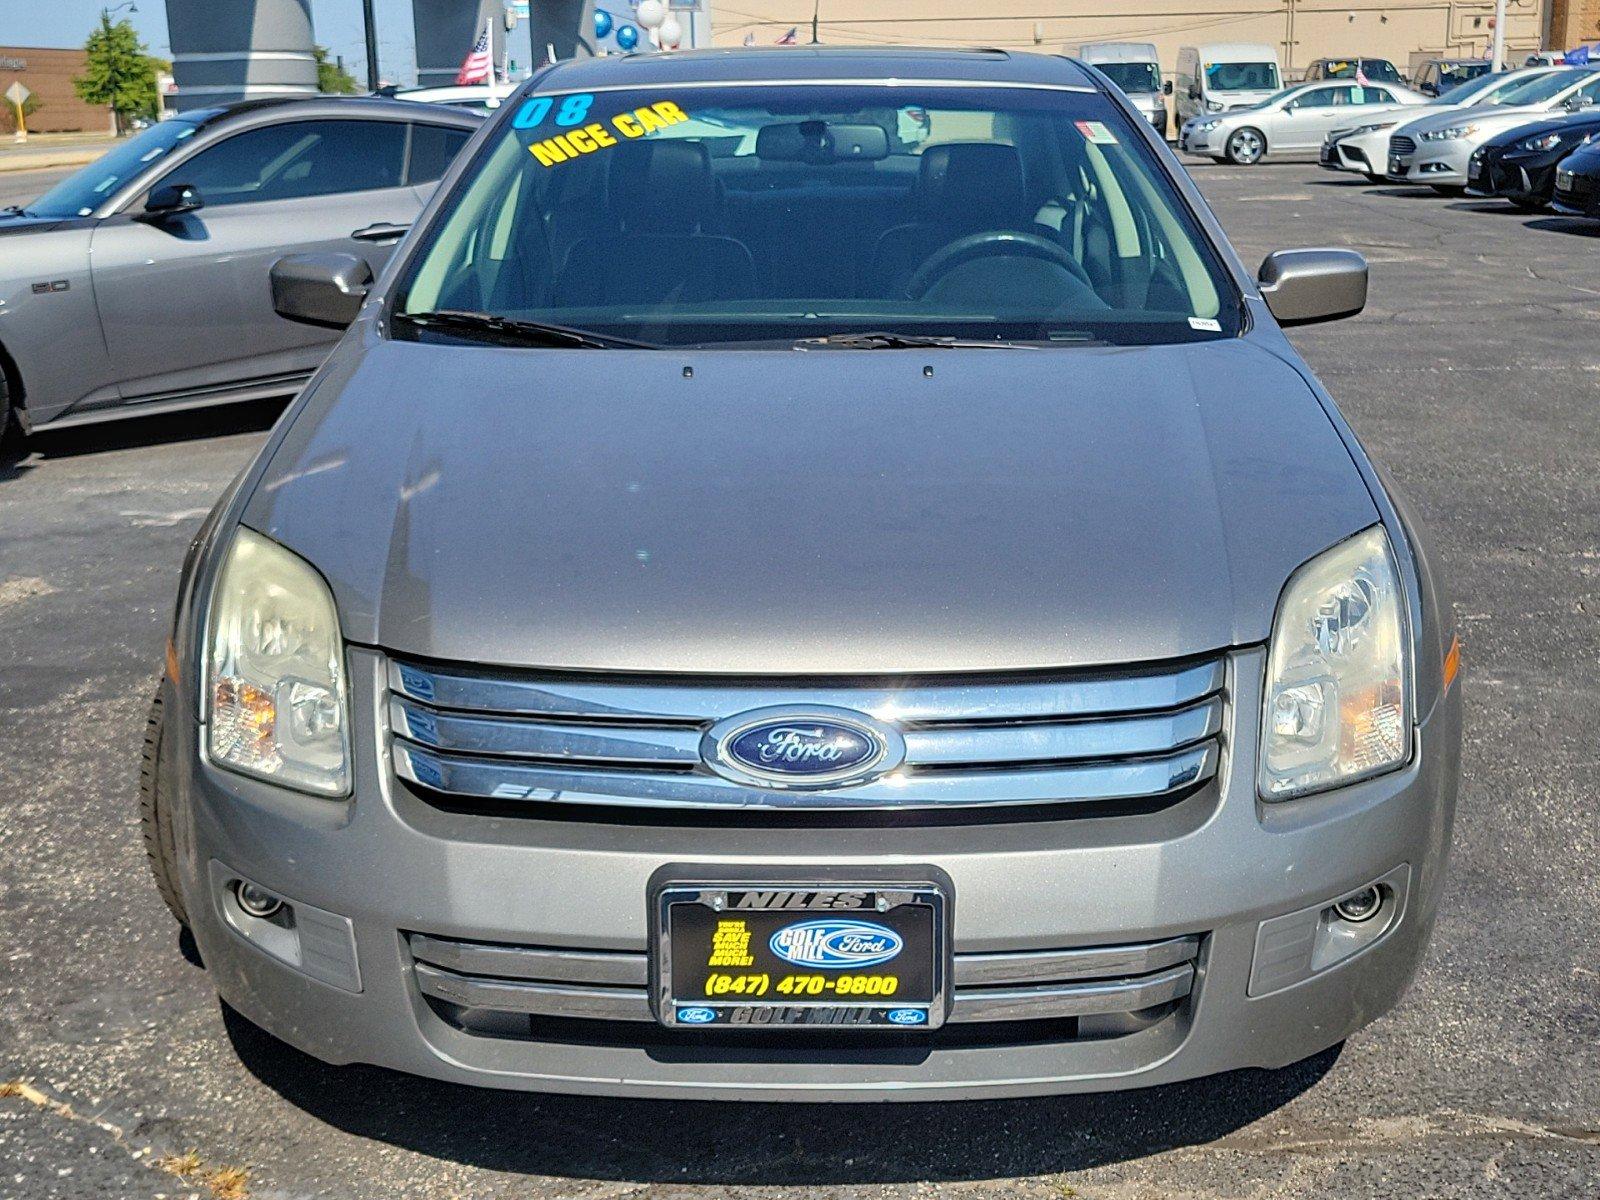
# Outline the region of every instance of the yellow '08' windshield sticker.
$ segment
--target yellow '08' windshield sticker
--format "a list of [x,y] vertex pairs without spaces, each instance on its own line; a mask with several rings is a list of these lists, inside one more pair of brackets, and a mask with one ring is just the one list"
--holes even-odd
[[[513,121],[514,127],[522,129],[537,128],[554,109],[556,124],[571,126],[529,145],[528,151],[541,166],[549,168],[687,121],[689,117],[676,102],[665,100],[642,106],[603,119],[580,123],[588,113],[591,95],[568,96],[556,106],[550,97],[535,97],[526,102]],[[576,120],[569,119],[575,114],[581,114]]]

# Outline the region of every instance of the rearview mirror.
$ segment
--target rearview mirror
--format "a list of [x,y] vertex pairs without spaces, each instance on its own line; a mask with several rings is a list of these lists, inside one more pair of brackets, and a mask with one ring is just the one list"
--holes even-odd
[[283,318],[301,323],[332,328],[344,328],[353,321],[366,298],[373,279],[372,271],[365,260],[353,255],[337,253],[315,253],[288,256],[276,261],[269,272],[274,310]]
[[200,192],[194,185],[183,183],[160,184],[151,190],[144,205],[144,215],[157,219],[194,211],[203,207],[204,202]]
[[1258,273],[1260,293],[1280,325],[1296,325],[1338,319],[1356,314],[1364,308],[1368,289],[1368,264],[1360,253],[1342,249],[1297,249],[1273,252],[1265,258]]

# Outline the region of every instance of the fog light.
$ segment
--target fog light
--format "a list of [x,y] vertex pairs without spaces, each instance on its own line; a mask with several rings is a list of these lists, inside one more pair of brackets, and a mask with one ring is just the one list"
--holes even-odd
[[235,898],[241,910],[247,915],[260,919],[267,919],[277,914],[283,908],[283,901],[271,893],[256,885],[245,881],[239,881],[235,886]]
[[1382,904],[1382,893],[1378,888],[1370,886],[1336,903],[1333,910],[1341,919],[1355,923],[1367,921],[1378,913]]

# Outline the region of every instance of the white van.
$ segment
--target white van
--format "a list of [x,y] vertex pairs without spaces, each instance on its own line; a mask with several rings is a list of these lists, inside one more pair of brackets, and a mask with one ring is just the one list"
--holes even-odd
[[1160,136],[1165,137],[1168,123],[1168,116],[1165,96],[1172,94],[1173,87],[1170,81],[1163,85],[1156,45],[1147,43],[1104,42],[1081,45],[1068,50],[1069,55],[1102,71],[1129,99],[1137,110],[1145,115]]
[[1212,44],[1180,48],[1176,77],[1176,107],[1179,125],[1198,113],[1213,113],[1253,106],[1278,92],[1283,87],[1276,50],[1269,46],[1260,44]]

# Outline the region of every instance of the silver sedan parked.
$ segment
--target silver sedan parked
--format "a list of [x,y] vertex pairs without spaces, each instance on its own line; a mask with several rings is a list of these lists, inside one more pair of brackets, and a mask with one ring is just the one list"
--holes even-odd
[[267,271],[286,250],[352,252],[378,271],[456,154],[481,124],[481,117],[445,108],[379,99],[261,100],[190,112],[152,126],[72,175],[30,204],[0,215],[0,429],[71,425],[128,415],[293,393],[319,363],[337,335],[283,320],[273,312]]
[[1426,98],[1399,85],[1323,81],[1286,88],[1255,107],[1218,114],[1198,115],[1185,122],[1179,133],[1179,149],[1242,165],[1251,165],[1270,155],[1316,153],[1331,130],[1425,102]]

